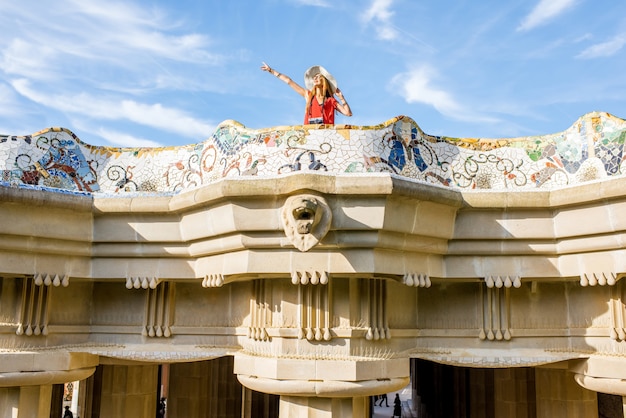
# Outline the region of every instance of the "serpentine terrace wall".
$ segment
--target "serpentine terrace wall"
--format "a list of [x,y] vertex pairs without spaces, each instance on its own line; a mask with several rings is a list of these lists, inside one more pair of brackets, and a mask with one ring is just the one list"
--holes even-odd
[[552,189],[612,176],[622,176],[624,171],[624,141],[626,137],[626,121],[606,113],[594,112],[582,116],[568,129],[560,133],[529,137],[494,139],[452,138],[428,135],[409,117],[399,116],[379,125],[363,127],[346,125],[290,126],[253,130],[233,121],[224,121],[207,141],[183,146],[155,148],[117,148],[92,146],[82,142],[69,130],[62,128],[49,128],[28,136],[0,136],[0,167],[3,186],[46,188],[69,193],[134,194],[173,194],[227,177],[278,176],[300,171],[327,172],[331,174],[385,172],[401,177],[457,189],[519,190]]

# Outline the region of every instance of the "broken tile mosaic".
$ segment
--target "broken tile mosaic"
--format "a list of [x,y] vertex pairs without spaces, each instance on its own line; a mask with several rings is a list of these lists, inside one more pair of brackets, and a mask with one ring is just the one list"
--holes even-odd
[[16,187],[40,187],[54,190],[121,195],[132,193],[170,194],[197,187],[228,177],[278,176],[294,172],[311,171],[333,173],[354,173],[385,172],[419,181],[457,189],[523,190],[552,189],[611,176],[621,176],[624,169],[624,144],[626,137],[626,121],[606,113],[594,112],[583,116],[566,131],[539,136],[501,139],[455,138],[428,135],[409,117],[399,116],[379,125],[363,127],[347,125],[307,125],[253,130],[233,121],[223,122],[207,141],[184,146],[156,148],[126,148],[96,147],[83,142],[70,131],[63,128],[49,128],[28,136],[0,136],[0,184]]

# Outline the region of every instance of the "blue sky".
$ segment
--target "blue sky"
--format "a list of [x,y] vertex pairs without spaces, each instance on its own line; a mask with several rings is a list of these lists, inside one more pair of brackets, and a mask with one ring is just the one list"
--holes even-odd
[[565,130],[583,114],[593,111],[605,111],[626,118],[626,2],[581,0],[242,0],[115,1],[63,0],[48,2],[28,1],[0,1],[0,19],[3,29],[0,44],[0,134],[25,135],[54,125],[68,128],[87,144],[114,146],[162,146],[192,144],[209,138],[218,124],[231,118],[253,129],[302,123],[304,100],[283,83],[259,68],[263,61],[303,85],[303,72],[311,65],[324,65],[336,78],[355,115],[350,118],[339,115],[336,122],[357,125],[377,125],[397,115],[409,115],[430,135],[493,138],[548,134]]

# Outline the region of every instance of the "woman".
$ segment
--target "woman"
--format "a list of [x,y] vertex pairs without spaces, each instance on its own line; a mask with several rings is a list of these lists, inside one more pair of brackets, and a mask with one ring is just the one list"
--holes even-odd
[[[313,66],[306,71],[304,76],[306,89],[294,82],[289,76],[280,73],[265,63],[262,64],[261,69],[270,73],[289,85],[299,94],[305,98],[306,102],[304,120],[304,124],[334,124],[336,110],[346,116],[352,116],[352,112],[343,95],[337,86],[336,80],[327,70],[320,66]],[[334,97],[337,96],[338,100]]]
[[396,393],[394,401],[393,417],[392,418],[398,416],[396,417],[401,417],[401,409],[402,411],[401,401],[399,397],[399,394]]

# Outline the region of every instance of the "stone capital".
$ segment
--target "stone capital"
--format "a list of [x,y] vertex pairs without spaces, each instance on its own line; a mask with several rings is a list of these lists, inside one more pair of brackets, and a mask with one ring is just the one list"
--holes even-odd
[[234,371],[241,383],[252,390],[284,396],[307,396],[340,397],[368,396],[383,393],[388,393],[405,387],[409,382],[409,359],[342,359],[333,360],[257,357],[246,355],[235,355]]

